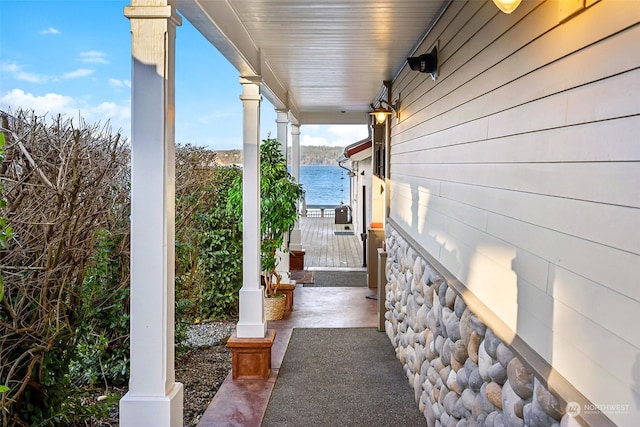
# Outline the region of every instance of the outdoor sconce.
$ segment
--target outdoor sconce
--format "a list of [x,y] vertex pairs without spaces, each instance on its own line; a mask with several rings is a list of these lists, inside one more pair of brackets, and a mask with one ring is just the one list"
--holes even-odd
[[430,53],[421,55],[416,57],[408,57],[407,61],[412,71],[418,71],[422,73],[429,73],[434,81],[437,77],[437,72],[438,68],[437,59],[437,47],[434,47]]
[[[382,99],[378,108],[373,109],[373,105],[370,107],[374,110],[368,114],[374,116],[376,124],[381,124],[385,123],[387,116],[391,116],[392,112],[396,114],[396,118],[399,118],[399,112],[400,102],[398,99],[394,104],[390,104],[386,99]],[[382,103],[386,104],[391,110],[387,109],[382,106]]]
[[503,12],[507,14],[509,14],[513,12],[518,6],[521,2],[521,0],[493,0],[494,4]]
[[384,124],[388,115],[389,117],[392,113],[392,112],[381,106],[369,113],[370,115],[374,117],[375,123],[380,124]]

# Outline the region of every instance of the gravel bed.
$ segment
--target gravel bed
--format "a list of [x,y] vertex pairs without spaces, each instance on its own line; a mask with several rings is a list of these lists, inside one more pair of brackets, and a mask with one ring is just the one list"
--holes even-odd
[[[205,322],[189,326],[187,333],[187,338],[183,343],[187,348],[186,352],[176,360],[175,369],[176,381],[183,384],[184,399],[183,404],[183,422],[185,427],[195,427],[217,391],[231,370],[231,351],[225,346],[227,338],[234,333],[237,321],[227,321]],[[70,424],[71,427],[83,427],[90,425],[97,427],[116,427],[119,422],[118,408],[114,407],[108,418],[98,419],[93,419],[88,423],[79,422],[74,424]],[[87,401],[87,405],[94,404],[101,395],[106,394],[104,389],[87,391],[93,396]],[[127,386],[119,388],[110,388],[109,392],[123,396],[127,391]]]
[[208,322],[195,324],[190,326],[187,331],[187,338],[183,343],[190,348],[196,348],[206,346],[216,346],[222,343],[226,343],[226,339],[233,334],[236,326],[236,321],[217,321],[215,322]]

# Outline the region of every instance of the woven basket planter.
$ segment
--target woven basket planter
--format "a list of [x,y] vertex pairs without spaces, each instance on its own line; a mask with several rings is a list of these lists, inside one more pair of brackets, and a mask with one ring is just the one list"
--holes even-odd
[[275,297],[269,298],[264,297],[264,302],[265,320],[278,320],[282,319],[284,313],[286,300],[284,294],[279,294]]

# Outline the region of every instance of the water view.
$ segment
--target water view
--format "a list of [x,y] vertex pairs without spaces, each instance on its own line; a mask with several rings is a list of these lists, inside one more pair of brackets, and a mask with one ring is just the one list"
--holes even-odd
[[349,203],[350,181],[346,170],[336,165],[300,165],[300,181],[305,191],[306,201],[307,205],[324,205],[335,206]]

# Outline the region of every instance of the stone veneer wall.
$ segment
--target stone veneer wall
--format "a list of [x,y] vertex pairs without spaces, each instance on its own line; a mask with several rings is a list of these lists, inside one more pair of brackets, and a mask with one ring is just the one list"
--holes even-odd
[[[547,427],[559,424],[565,412],[557,400],[532,374],[500,339],[467,308],[463,300],[409,244],[399,233],[388,226],[386,240],[388,256],[387,269],[385,329],[403,366],[404,373],[415,393],[415,399],[429,426],[533,426]],[[562,424],[569,422],[567,414]]]

